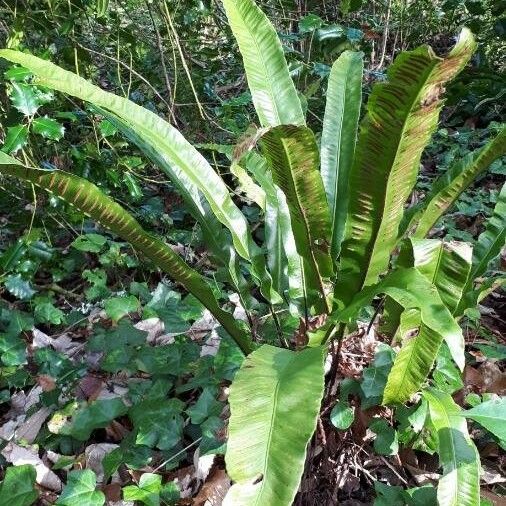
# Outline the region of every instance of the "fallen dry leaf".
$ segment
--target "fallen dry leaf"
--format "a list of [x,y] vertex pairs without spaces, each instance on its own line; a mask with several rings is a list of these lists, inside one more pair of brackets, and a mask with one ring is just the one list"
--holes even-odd
[[62,487],[61,479],[45,465],[36,452],[36,451],[29,448],[22,447],[14,443],[9,443],[1,452],[5,459],[14,465],[30,464],[35,467],[36,475],[36,482],[43,487],[55,491],[60,491]]
[[231,482],[224,469],[214,468],[208,477],[206,481],[193,501],[193,506],[221,506],[224,498],[231,486]]

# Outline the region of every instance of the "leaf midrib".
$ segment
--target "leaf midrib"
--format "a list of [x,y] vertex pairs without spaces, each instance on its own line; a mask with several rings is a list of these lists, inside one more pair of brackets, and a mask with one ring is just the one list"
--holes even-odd
[[266,506],[258,502],[262,495],[267,479],[266,471],[270,468],[268,467],[271,454],[270,447],[272,442],[274,431],[274,422],[276,418],[278,403],[278,393],[280,389],[284,373],[289,367],[297,355],[292,356],[278,373],[276,384],[273,395],[273,401],[270,419],[269,432],[267,437],[267,441],[263,469],[263,478],[261,486],[255,500],[254,506]]

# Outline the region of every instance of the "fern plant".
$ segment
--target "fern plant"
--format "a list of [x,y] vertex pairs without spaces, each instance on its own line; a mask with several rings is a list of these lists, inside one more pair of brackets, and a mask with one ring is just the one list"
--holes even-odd
[[65,171],[37,169],[0,152],[0,172],[28,182],[59,197],[127,241],[204,304],[247,356],[231,387],[229,437],[226,458],[227,470],[234,483],[225,500],[226,505],[289,505],[293,502],[303,470],[307,445],[314,432],[324,390],[324,362],[330,340],[342,339],[362,308],[380,294],[385,295],[385,332],[402,344],[384,390],[383,403],[395,405],[407,402],[421,390],[429,406],[428,428],[438,436],[443,473],[438,492],[440,505],[479,505],[479,460],[458,407],[450,397],[426,386],[443,340],[447,343],[453,359],[462,371],[464,364],[464,339],[457,319],[504,279],[481,280],[490,263],[499,253],[505,241],[506,189],[501,191],[494,214],[473,251],[470,245],[427,238],[434,224],[478,174],[506,151],[506,130],[440,177],[424,200],[408,210],[405,206],[416,182],[421,155],[437,124],[445,85],[467,64],[476,46],[472,34],[464,28],[453,50],[443,59],[426,46],[399,55],[388,72],[388,80],[375,85],[361,122],[362,54],[346,50],[333,65],[329,78],[326,107],[320,146],[314,132],[306,126],[304,108],[291,79],[280,42],[271,23],[252,0],[222,0],[243,57],[247,79],[260,124],[258,131],[235,146],[215,146],[231,158],[231,168],[248,197],[261,207],[266,240],[260,246],[254,239],[246,218],[232,198],[223,179],[179,131],[156,114],[128,100],[105,91],[78,76],[32,54],[0,49],[0,57],[23,67],[32,74],[31,84],[56,90],[80,99],[109,120],[169,177],[199,225],[216,265],[226,269],[230,288],[237,292],[245,309],[255,308],[251,285],[257,286],[262,299],[275,312],[284,307],[305,322],[317,315],[319,324],[296,349],[269,345],[221,307],[205,277],[189,266],[161,239],[144,230],[130,214],[90,182]]

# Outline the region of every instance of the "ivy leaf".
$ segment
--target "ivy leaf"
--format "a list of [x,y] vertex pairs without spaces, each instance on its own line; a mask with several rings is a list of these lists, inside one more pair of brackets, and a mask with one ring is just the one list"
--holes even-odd
[[101,134],[103,138],[109,137],[115,135],[117,132],[117,128],[109,121],[105,119],[103,119],[99,124],[99,129]]
[[93,471],[88,469],[80,471],[73,471],[69,473],[67,482],[59,498],[55,504],[62,506],[103,506],[105,503],[105,495],[100,491],[96,491],[96,477]]
[[408,506],[437,506],[437,492],[435,488],[431,485],[424,485],[424,486],[412,488],[407,490],[403,491],[403,495]]
[[133,423],[134,427],[137,431],[136,444],[148,446],[152,448],[156,447],[162,450],[168,450],[172,448],[181,440],[183,433],[183,419],[180,415],[184,405],[179,399],[173,398],[161,403],[159,399],[148,399],[139,403],[130,409],[129,416]]
[[338,401],[331,411],[330,416],[330,420],[333,425],[339,430],[346,430],[350,427],[353,422],[354,418],[354,411],[346,402]]
[[26,116],[33,116],[41,105],[36,94],[34,87],[24,84],[16,82],[12,82],[12,89],[10,97],[13,105],[15,108]]
[[376,435],[374,442],[374,448],[377,453],[381,455],[394,455],[398,453],[399,447],[397,431],[393,428],[383,419],[377,419],[369,427]]
[[374,484],[375,491],[377,495],[374,501],[373,506],[404,506],[405,504],[402,495],[402,487],[398,486],[391,486],[383,483],[377,480]]
[[7,133],[2,151],[3,151],[9,154],[15,154],[22,148],[26,145],[28,137],[28,127],[25,125],[18,125],[7,128]]
[[36,477],[36,470],[32,465],[26,464],[7,468],[4,480],[0,486],[0,504],[15,506],[29,506],[33,504],[39,496],[34,486]]
[[71,246],[81,251],[87,252],[98,253],[101,251],[107,240],[107,238],[99,234],[91,233],[89,234],[81,235],[72,242]]
[[60,140],[64,135],[64,129],[63,125],[52,119],[47,117],[37,118],[32,122],[33,132],[45,138],[53,140]]
[[161,497],[164,501],[164,504],[171,504],[179,499],[180,496],[178,487],[172,482],[162,486],[162,476],[150,473],[144,473],[141,477],[138,485],[131,485],[123,488],[123,496],[124,500],[139,501],[147,506],[159,506]]
[[187,412],[193,424],[198,425],[202,424],[206,419],[212,416],[218,416],[221,412],[224,404],[216,400],[215,391],[213,388],[205,387],[197,402],[187,410]]
[[119,321],[122,317],[130,313],[138,310],[140,306],[139,300],[135,296],[131,295],[130,296],[114,297],[108,299],[104,302],[104,306],[106,314],[115,322]]
[[477,422],[498,438],[503,449],[506,449],[506,426],[505,422],[506,418],[506,397],[501,397],[481,403],[469,410],[462,412],[462,415]]
[[81,441],[88,440],[92,432],[98,428],[103,428],[109,425],[114,419],[127,413],[128,409],[124,403],[119,397],[108,399],[104,399],[93,401],[76,412],[69,425],[62,428],[61,433],[69,435]]
[[7,70],[4,74],[5,78],[9,80],[16,81],[24,81],[29,77],[33,75],[31,71],[21,66],[14,66]]
[[363,371],[363,380],[361,384],[361,389],[365,397],[362,407],[364,409],[380,403],[383,395],[383,392],[387,382],[388,375],[392,367],[395,354],[391,347],[381,343],[378,347],[373,364]]
[[5,279],[4,285],[7,290],[13,295],[18,298],[22,300],[27,300],[31,298],[36,292],[32,287],[30,282],[22,278],[20,274],[10,275]]
[[18,366],[26,363],[26,344],[22,339],[12,334],[8,333],[0,336],[0,358],[2,363],[6,366]]

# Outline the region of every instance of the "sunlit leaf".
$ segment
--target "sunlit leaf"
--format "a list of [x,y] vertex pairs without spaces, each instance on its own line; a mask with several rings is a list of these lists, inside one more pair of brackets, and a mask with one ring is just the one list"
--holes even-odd
[[36,472],[34,466],[27,464],[22,465],[7,467],[4,479],[0,486],[0,503],[12,506],[29,506],[33,504],[38,497],[38,493],[35,488]]
[[103,492],[96,490],[96,476],[94,472],[89,469],[78,471],[73,471],[68,474],[67,482],[55,504],[61,506],[103,506],[105,503],[105,497]]
[[449,394],[442,393],[434,389],[423,391],[424,396],[428,402],[431,421],[437,434],[440,463],[443,468],[443,475],[439,481],[437,495],[439,506],[475,506],[480,504],[479,494],[480,490],[480,460],[478,452],[469,435],[465,418],[462,416],[462,411]]
[[226,457],[227,472],[235,483],[226,496],[224,506],[266,504],[288,506],[292,504],[303,471],[307,445],[315,429],[323,391],[323,348],[310,348],[299,353],[264,345],[246,358],[232,385],[229,399],[231,410]]

